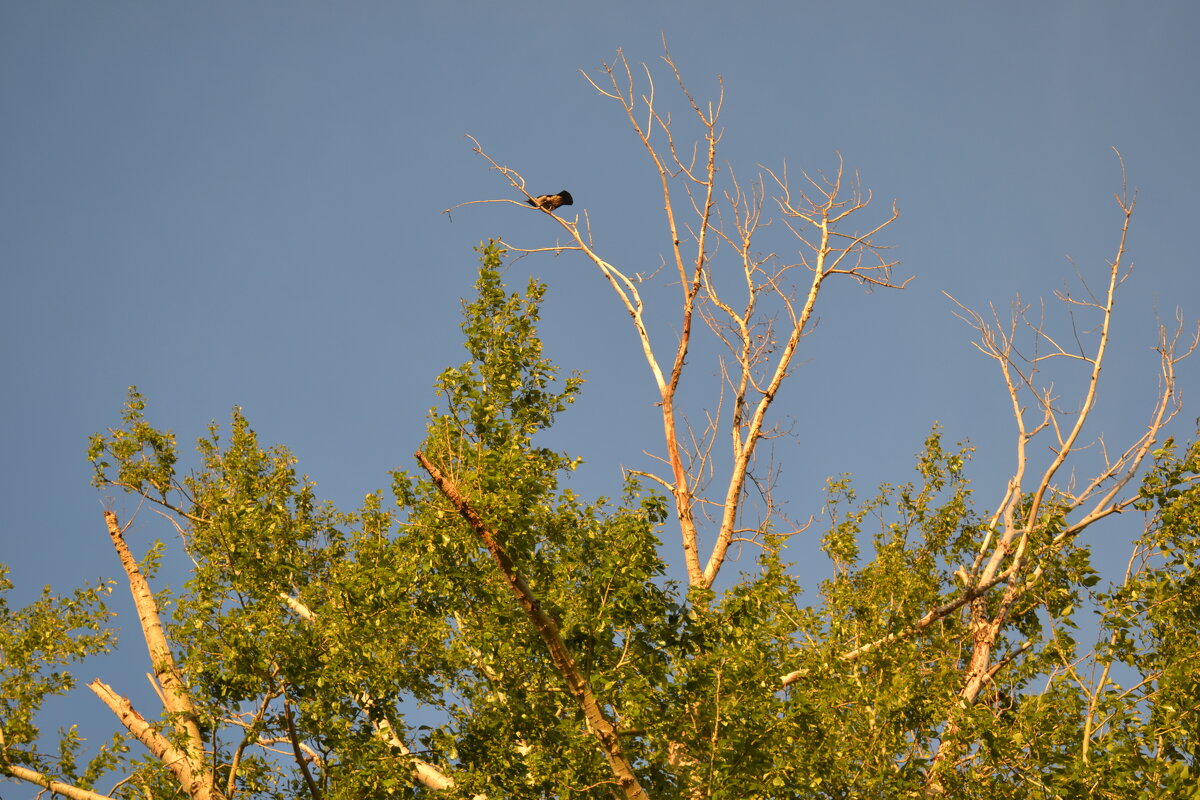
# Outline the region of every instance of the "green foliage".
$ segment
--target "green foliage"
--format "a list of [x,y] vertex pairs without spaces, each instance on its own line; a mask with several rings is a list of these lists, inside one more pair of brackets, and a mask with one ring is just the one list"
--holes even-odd
[[[173,484],[176,455],[176,445],[173,433],[154,429],[144,418],[145,399],[131,386],[128,399],[122,412],[122,426],[111,430],[109,438],[97,433],[90,438],[87,454],[94,467],[93,484],[98,487],[114,485],[139,494],[147,495],[158,494],[164,501]],[[111,473],[114,463],[116,467],[116,474]]]
[[[574,374],[556,388],[556,369],[545,357],[535,329],[545,286],[531,282],[524,295],[506,295],[499,276],[501,250],[483,246],[476,301],[467,305],[463,328],[472,360],[441,375],[437,390],[446,400],[445,411],[433,410],[424,452],[459,483],[496,531],[520,572],[553,618],[586,677],[611,706],[623,709],[621,727],[644,727],[668,664],[663,650],[672,632],[666,621],[675,608],[653,531],[666,513],[661,498],[644,495],[634,481],[628,482],[621,503],[584,503],[558,481],[579,462],[537,445],[533,438],[575,399],[583,379]],[[447,662],[439,685],[446,722],[425,735],[426,746],[435,752],[453,752],[466,791],[502,786],[510,797],[557,796],[611,779],[593,740],[580,734],[581,716],[539,640],[474,533],[428,480],[397,474],[394,483],[397,505],[411,513],[396,542],[404,551],[421,553],[412,595],[427,614],[442,616],[448,626]]]
[[[969,483],[963,471],[971,449],[963,446],[955,453],[944,452],[937,428],[928,438],[916,466],[921,482],[897,486],[884,485],[877,496],[855,506],[856,498],[848,480],[830,481],[826,505],[832,528],[823,541],[824,550],[836,567],[835,576],[822,587],[826,600],[825,614],[831,622],[827,635],[849,647],[855,646],[855,638],[865,641],[890,633],[917,618],[954,588],[951,573],[965,558],[969,559],[983,534],[983,526],[972,510]],[[860,566],[859,542],[867,531],[864,524],[871,519],[878,521],[878,528],[871,532],[874,558]]]
[[[1194,485],[1196,450],[1179,460],[1165,447],[1142,489],[1149,520],[1134,561],[1139,565],[1120,588],[1100,593],[1088,549],[1062,535],[1068,505],[1052,495],[1045,503],[1028,541],[1029,561],[1041,568],[1037,583],[1017,598],[1010,612],[1011,625],[997,638],[996,651],[1013,658],[973,705],[964,709],[956,692],[973,641],[970,604],[914,635],[903,635],[926,611],[951,601],[962,592],[961,578],[951,573],[955,564],[968,564],[990,531],[971,508],[969,486],[963,471],[969,448],[946,454],[935,429],[918,460],[919,483],[884,487],[871,499],[859,503],[848,480],[831,481],[827,506],[832,524],[822,543],[834,567],[834,577],[824,584],[820,645],[809,652],[830,655],[803,668],[802,688],[791,690],[838,723],[834,763],[821,768],[826,774],[870,776],[831,792],[831,796],[915,797],[923,791],[923,775],[950,718],[962,727],[955,736],[970,747],[946,782],[947,794],[958,797],[1027,797],[1032,789],[1047,797],[1104,797],[1173,796],[1166,787],[1183,787],[1194,758],[1200,650],[1195,552],[1200,510]],[[1080,654],[1075,616],[1081,606],[1098,601],[1103,612],[1097,650]],[[891,635],[902,636],[846,664],[838,655]],[[1116,659],[1130,668],[1123,686],[1104,667]],[[873,556],[864,562],[859,548],[866,533],[871,533]],[[998,595],[979,599],[985,612],[995,613]],[[832,684],[821,683],[822,671],[837,677]],[[820,777],[827,790],[838,783]]]
[[61,774],[80,785],[90,786],[101,772],[116,764],[115,757],[123,749],[119,738],[102,748],[80,772],[76,759],[82,743],[75,728],[60,732],[59,754],[52,756],[36,752],[41,732],[36,724],[36,715],[47,698],[66,694],[75,687],[75,678],[64,668],[91,655],[108,652],[116,645],[115,633],[106,627],[110,615],[103,600],[111,590],[111,583],[82,587],[65,596],[55,595],[49,586],[44,587],[38,600],[22,609],[10,609],[7,596],[13,587],[6,566],[0,565],[0,743],[0,772],[8,764]]
[[[1140,491],[1145,526],[1125,581],[1102,587],[1086,547],[1065,534],[1072,522],[1069,497],[1048,493],[1026,535],[1023,573],[966,597],[995,524],[972,504],[968,447],[947,448],[935,427],[917,457],[915,478],[860,500],[849,478],[830,480],[822,545],[832,573],[806,603],[785,546],[765,549],[738,579],[690,595],[668,579],[658,530],[669,519],[667,501],[629,477],[619,498],[586,500],[564,486],[579,460],[543,446],[538,437],[574,402],[584,382],[577,373],[561,379],[536,330],[545,284],[509,294],[502,281],[503,249],[483,244],[475,298],[463,306],[467,361],[441,374],[422,450],[472,501],[552,620],[651,796],[697,798],[896,798],[921,796],[943,739],[960,747],[943,780],[947,795],[970,798],[1194,796],[1197,700],[1200,696],[1199,445],[1161,447]],[[389,495],[373,491],[352,514],[332,508],[284,447],[262,445],[239,408],[224,431],[214,423],[198,443],[196,465],[181,474],[173,435],[149,425],[144,399],[132,388],[119,426],[89,442],[95,482],[159,504],[175,516],[192,567],[189,582],[158,601],[172,611],[168,637],[195,706],[217,783],[240,798],[289,798],[313,794],[293,755],[295,741],[322,797],[604,798],[617,794],[608,765],[566,683],[474,528],[423,473],[395,472]],[[79,769],[83,743],[75,730],[62,732],[57,755],[38,754],[35,716],[44,699],[74,686],[65,664],[112,647],[101,585],[11,612],[0,593],[0,760],[90,788],[108,771],[126,777],[114,797],[178,797],[174,776],[151,755],[131,761],[119,736]],[[995,638],[993,660],[1003,666],[968,703],[961,680],[981,623],[1004,607],[1008,622]],[[415,757],[456,783],[441,793],[423,787],[411,776]],[[155,546],[143,566],[151,574],[163,551]]]

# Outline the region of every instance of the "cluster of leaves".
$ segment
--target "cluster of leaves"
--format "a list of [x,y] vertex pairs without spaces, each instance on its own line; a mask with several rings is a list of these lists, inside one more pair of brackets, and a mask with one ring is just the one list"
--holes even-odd
[[[853,777],[829,796],[920,796],[925,772],[950,719],[966,749],[943,786],[955,797],[1198,797],[1194,747],[1200,709],[1198,688],[1200,573],[1195,555],[1198,544],[1197,448],[1178,458],[1170,444],[1155,454],[1157,464],[1142,485],[1146,525],[1125,583],[1111,592],[1099,591],[1086,546],[1054,541],[1064,526],[1063,503],[1049,502],[1029,545],[1043,571],[1035,590],[1021,596],[1012,614],[1012,625],[997,638],[997,649],[1012,656],[978,700],[967,707],[957,696],[962,666],[971,653],[971,604],[912,635],[885,644],[851,660],[836,657],[907,631],[924,613],[961,595],[963,576],[950,573],[955,564],[969,563],[988,533],[987,524],[973,513],[963,469],[969,450],[945,453],[936,429],[918,460],[919,485],[884,486],[876,497],[858,503],[848,480],[831,481],[828,508],[833,523],[823,542],[836,574],[823,585],[822,644],[834,656],[823,664],[835,681],[816,690],[817,702],[831,703],[839,723],[840,758],[830,774]],[[1100,644],[1081,648],[1075,616],[1083,606],[1102,614],[1089,628]],[[872,558],[861,564],[859,549],[867,520],[877,519]],[[1127,667],[1119,683],[1110,669],[1118,662]],[[812,690],[810,668],[797,695]],[[991,611],[996,598],[977,599]]]
[[44,587],[38,600],[22,609],[10,609],[6,595],[13,587],[6,566],[0,564],[0,768],[10,765],[61,775],[70,782],[89,788],[106,772],[115,766],[126,748],[120,735],[101,747],[81,769],[77,763],[83,743],[75,726],[58,732],[58,752],[54,756],[37,751],[41,736],[35,717],[48,698],[66,694],[75,687],[75,679],[65,667],[92,655],[109,652],[116,644],[115,632],[107,627],[110,616],[103,599],[112,591],[109,583],[79,588],[66,596],[55,595],[49,586]]
[[[1037,589],[1022,596],[996,646],[1013,660],[974,704],[960,698],[962,662],[971,654],[971,603],[915,629],[922,615],[963,595],[958,565],[970,563],[991,531],[973,506],[966,471],[970,448],[946,449],[936,428],[918,458],[916,479],[859,502],[848,479],[831,481],[824,549],[834,568],[814,605],[801,605],[802,590],[778,552],[765,550],[752,570],[720,592],[681,589],[666,578],[657,531],[669,514],[665,499],[629,480],[620,499],[586,502],[559,484],[579,462],[539,445],[537,438],[581,391],[580,375],[560,379],[536,332],[544,284],[509,296],[501,280],[503,250],[484,245],[476,298],[465,307],[467,362],[442,374],[422,451],[468,494],[551,619],[614,726],[647,794],[670,797],[917,797],[942,736],[955,736],[964,746],[945,786],[960,797],[1130,797],[1194,786],[1200,638],[1200,574],[1197,570],[1200,444],[1180,455],[1164,446],[1142,488],[1146,531],[1126,582],[1101,594],[1084,547],[1051,545],[1063,524],[1061,505],[1048,501],[1029,548],[1045,569]],[[428,476],[396,472],[390,499],[372,493],[354,514],[324,504],[285,448],[263,447],[238,409],[225,436],[214,424],[199,444],[200,466],[188,476],[177,475],[175,438],[146,422],[142,397],[132,391],[119,428],[93,438],[89,452],[101,487],[121,487],[172,512],[195,568],[175,599],[169,636],[202,724],[213,770],[226,794],[257,798],[431,796],[436,792],[411,776],[418,762],[453,780],[444,796],[529,798],[610,796],[617,793],[604,757],[555,664],[471,525]],[[65,663],[112,647],[101,586],[11,612],[0,597],[0,766],[23,765],[86,788],[113,767],[129,778],[111,796],[176,796],[169,774],[153,758],[118,763],[125,746],[117,739],[81,770],[76,767],[77,737],[67,732],[58,758],[36,754],[34,716],[44,698],[72,688]],[[1099,604],[1101,645],[1087,664],[1078,659],[1074,615],[1090,598]],[[1111,675],[1118,664],[1133,678],[1123,687]]]

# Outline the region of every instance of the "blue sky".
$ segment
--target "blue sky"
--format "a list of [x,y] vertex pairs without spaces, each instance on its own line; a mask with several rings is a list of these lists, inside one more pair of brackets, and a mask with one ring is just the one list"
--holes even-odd
[[[147,394],[151,421],[174,430],[185,445],[239,404],[264,442],[290,446],[325,497],[348,509],[389,482],[387,470],[410,466],[438,371],[463,360],[458,312],[474,278],[474,244],[493,235],[534,246],[555,240],[550,220],[500,203],[440,212],[462,201],[515,195],[470,149],[470,133],[500,162],[519,169],[536,192],[569,188],[610,261],[631,272],[654,269],[666,245],[653,175],[622,114],[582,80],[622,48],[632,62],[658,62],[663,34],[694,95],[710,99],[724,77],[723,158],[744,177],[759,164],[829,170],[839,151],[883,206],[895,197],[903,214],[888,236],[913,283],[903,293],[832,291],[779,412],[796,434],[778,446],[793,515],[818,513],[824,477],[850,471],[863,486],[908,479],[912,458],[934,421],[978,447],[974,476],[982,506],[996,501],[1011,463],[1011,420],[1001,384],[942,291],[975,306],[1048,297],[1079,269],[1098,281],[1118,235],[1119,147],[1139,197],[1130,249],[1137,268],[1122,294],[1113,359],[1093,432],[1118,440],[1138,430],[1154,396],[1155,314],[1200,316],[1200,285],[1194,251],[1198,58],[1194,40],[1200,14],[1191,3],[757,3],[735,13],[729,3],[430,3],[48,3],[0,4],[0,364],[3,368],[0,559],[11,564],[21,600],[49,581],[59,588],[119,572],[100,513],[112,501],[89,488],[86,436],[113,424],[130,383]],[[617,490],[621,465],[645,468],[661,437],[652,383],[623,312],[582,257],[516,260],[507,274],[517,288],[532,274],[550,283],[542,331],[553,359],[588,376],[583,398],[553,432],[553,444],[587,460],[571,486],[587,496]],[[1200,413],[1200,360],[1182,366],[1183,434]],[[145,512],[131,537],[137,550],[167,532]],[[1131,528],[1116,526],[1102,556],[1121,559]]]

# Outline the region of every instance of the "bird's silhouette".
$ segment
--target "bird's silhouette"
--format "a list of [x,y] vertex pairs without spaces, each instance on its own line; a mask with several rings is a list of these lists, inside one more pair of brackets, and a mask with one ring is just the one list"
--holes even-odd
[[552,211],[564,205],[573,205],[573,199],[570,193],[565,189],[556,194],[542,195],[526,201],[531,205],[548,211]]

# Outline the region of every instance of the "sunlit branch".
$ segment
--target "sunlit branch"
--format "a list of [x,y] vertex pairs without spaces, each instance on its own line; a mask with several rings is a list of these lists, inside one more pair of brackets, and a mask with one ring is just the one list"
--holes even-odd
[[466,521],[487,548],[498,569],[535,630],[543,641],[552,660],[582,712],[588,727],[600,744],[615,778],[625,796],[631,800],[641,800],[648,797],[638,781],[632,765],[625,755],[615,728],[604,713],[591,688],[565,644],[557,624],[545,611],[492,528],[486,523],[478,511],[461,492],[455,482],[421,452],[416,452],[415,457],[440,491]]

